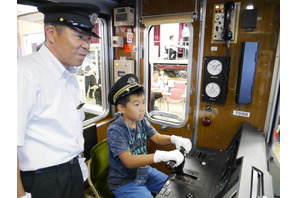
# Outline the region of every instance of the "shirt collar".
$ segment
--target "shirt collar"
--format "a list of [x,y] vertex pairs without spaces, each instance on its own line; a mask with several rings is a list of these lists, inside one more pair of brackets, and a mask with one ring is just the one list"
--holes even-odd
[[67,77],[68,79],[69,75],[72,75],[76,73],[76,70],[74,66],[69,66],[63,71],[65,72],[63,72],[61,77],[66,79]]
[[76,72],[75,66],[68,66],[66,69],[61,63],[51,52],[44,44],[37,53],[40,53],[42,57],[45,57],[49,67],[48,69],[54,70],[60,78],[66,78],[71,74],[75,74]]
[[[134,129],[132,128],[127,125],[123,119],[122,115],[120,114],[118,118],[117,118],[119,123],[126,127],[128,126],[130,129]],[[142,121],[136,121],[137,128],[138,127],[142,127],[141,122]]]

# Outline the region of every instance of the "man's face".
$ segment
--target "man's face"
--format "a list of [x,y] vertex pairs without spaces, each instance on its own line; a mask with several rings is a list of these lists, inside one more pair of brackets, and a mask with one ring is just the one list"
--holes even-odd
[[63,65],[64,67],[71,66],[81,66],[83,61],[85,58],[89,50],[90,46],[91,36],[76,31],[70,28],[66,27],[60,35],[56,34],[55,37],[55,55],[58,59]]

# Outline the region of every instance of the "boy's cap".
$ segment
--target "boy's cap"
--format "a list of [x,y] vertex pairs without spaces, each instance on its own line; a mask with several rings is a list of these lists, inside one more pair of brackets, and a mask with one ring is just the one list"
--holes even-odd
[[72,28],[77,31],[84,33],[97,38],[101,38],[95,33],[94,27],[100,11],[100,8],[93,4],[86,3],[72,2],[52,2],[48,3],[43,3],[38,5],[38,10],[44,14],[44,23],[49,23],[65,25]]
[[134,74],[126,74],[117,81],[113,86],[110,91],[108,95],[108,100],[110,104],[115,105],[119,98],[121,98],[139,89],[143,89],[143,86],[139,84],[138,83],[138,79],[136,75]]

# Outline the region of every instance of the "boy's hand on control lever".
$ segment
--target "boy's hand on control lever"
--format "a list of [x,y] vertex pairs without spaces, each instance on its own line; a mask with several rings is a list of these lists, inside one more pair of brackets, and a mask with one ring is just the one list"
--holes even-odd
[[164,151],[156,150],[156,151],[154,155],[154,161],[155,163],[162,162],[167,162],[171,160],[175,161],[176,162],[175,167],[179,166],[184,160],[184,155],[178,150],[168,151]]
[[171,142],[176,145],[176,148],[184,147],[185,151],[186,155],[187,154],[191,151],[192,147],[192,141],[191,143],[190,139],[177,136],[173,135],[171,137]]

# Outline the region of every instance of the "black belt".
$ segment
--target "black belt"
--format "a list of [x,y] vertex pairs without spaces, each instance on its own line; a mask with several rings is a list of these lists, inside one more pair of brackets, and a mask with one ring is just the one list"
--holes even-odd
[[48,172],[54,171],[67,165],[71,165],[77,162],[79,157],[80,156],[77,156],[75,157],[69,161],[65,163],[58,165],[48,167],[35,170],[36,171],[19,171],[23,174],[38,174]]

